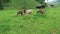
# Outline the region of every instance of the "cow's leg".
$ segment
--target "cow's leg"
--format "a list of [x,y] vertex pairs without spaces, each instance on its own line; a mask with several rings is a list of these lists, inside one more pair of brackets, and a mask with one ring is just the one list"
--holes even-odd
[[23,15],[25,14],[21,13],[19,14]]
[[17,17],[19,14],[20,13],[17,13]]

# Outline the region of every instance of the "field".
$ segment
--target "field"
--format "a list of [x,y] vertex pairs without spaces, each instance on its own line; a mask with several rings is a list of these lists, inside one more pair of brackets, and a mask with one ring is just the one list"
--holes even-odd
[[46,14],[38,14],[40,15],[36,14],[35,14],[37,10],[35,9],[33,9],[33,13],[32,14],[27,16],[23,16],[19,15],[17,18],[16,13],[18,10],[8,10],[10,9],[6,10],[0,10],[0,34],[55,34],[53,33],[58,34],[60,34],[60,11],[59,7],[55,7],[57,8],[47,8],[46,10]]

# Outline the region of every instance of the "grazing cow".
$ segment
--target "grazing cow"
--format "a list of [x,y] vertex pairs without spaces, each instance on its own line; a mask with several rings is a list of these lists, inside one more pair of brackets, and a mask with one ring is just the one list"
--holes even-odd
[[[44,14],[46,10],[45,11],[45,6],[43,5],[38,7],[36,7],[40,10],[37,11],[37,13],[41,14],[39,13]],[[40,8],[41,9],[39,9],[39,8]]]
[[42,9],[40,9],[36,12],[38,13],[41,14],[39,13],[44,14],[46,10],[41,8]]
[[26,10],[24,9],[19,10],[17,13],[17,17],[19,14],[24,15],[24,14]]
[[27,14],[31,14],[32,13],[32,9],[22,9],[17,12],[17,17],[19,14],[23,15]]
[[27,9],[25,14],[31,14],[32,13],[32,9]]

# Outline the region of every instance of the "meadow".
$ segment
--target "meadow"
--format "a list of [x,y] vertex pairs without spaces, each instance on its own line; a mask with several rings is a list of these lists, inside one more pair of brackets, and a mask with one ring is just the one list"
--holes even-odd
[[46,13],[44,14],[36,14],[36,11],[38,10],[34,9],[33,8],[33,13],[31,15],[25,16],[20,16],[22,15],[16,16],[16,14],[18,10],[11,10],[13,9],[9,10],[11,9],[5,10],[0,10],[0,34],[51,34],[55,33],[56,34],[60,34],[60,7],[57,7],[53,8],[46,8]]

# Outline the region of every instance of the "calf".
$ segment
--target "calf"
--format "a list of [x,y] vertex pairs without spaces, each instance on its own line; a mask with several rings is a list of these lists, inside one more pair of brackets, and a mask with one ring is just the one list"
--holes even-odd
[[32,13],[32,9],[27,9],[25,13],[26,14],[31,14]]
[[41,7],[40,5],[40,9],[36,12],[38,13],[41,14],[39,13],[44,14],[46,10],[45,11],[45,6],[43,4]]
[[19,14],[24,15],[24,14],[26,10],[24,9],[19,10],[17,13],[17,17]]
[[42,9],[40,9],[36,12],[38,13],[41,14],[39,13],[44,14],[46,10],[41,8]]
[[27,14],[31,14],[32,13],[32,9],[22,9],[17,12],[17,17],[19,14],[23,15]]

